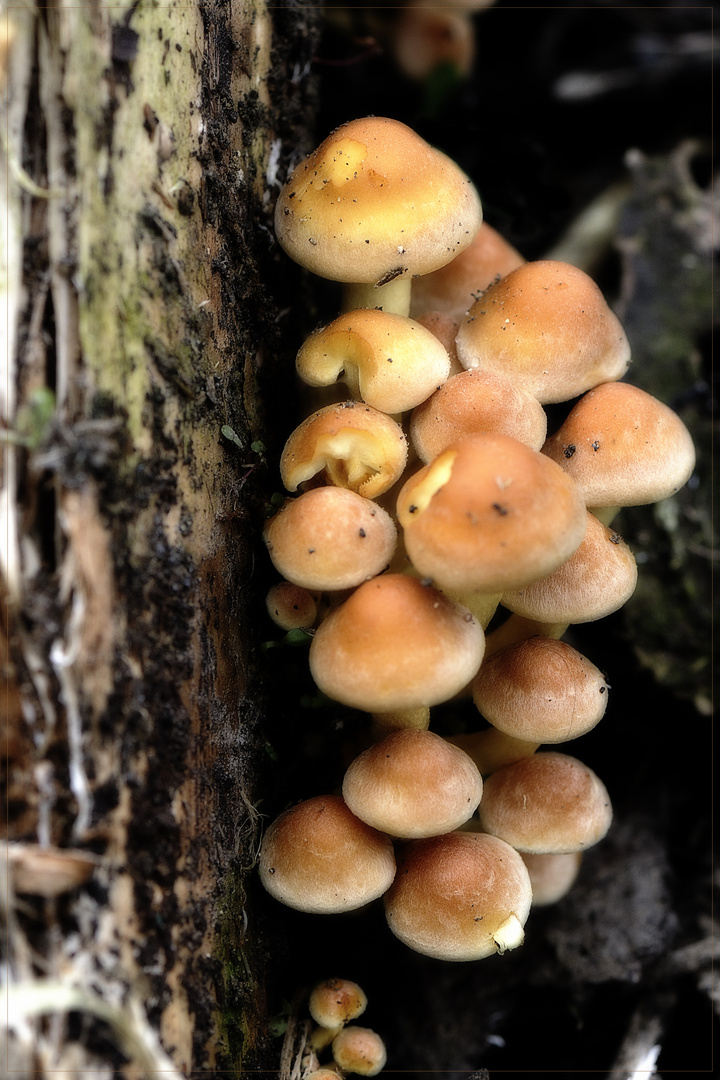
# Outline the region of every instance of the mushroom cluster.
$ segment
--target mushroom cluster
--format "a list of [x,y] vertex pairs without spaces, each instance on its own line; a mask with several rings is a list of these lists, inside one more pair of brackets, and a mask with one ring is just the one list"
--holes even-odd
[[[354,981],[342,978],[328,978],[314,987],[309,997],[308,1008],[315,1026],[301,1046],[299,1067],[305,1080],[340,1080],[349,1073],[364,1076],[376,1076],[384,1067],[387,1057],[385,1045],[381,1037],[372,1029],[351,1023],[364,1013],[368,1002],[363,989]],[[326,1064],[319,1062],[328,1047],[332,1060]],[[300,1071],[294,1070],[292,1075],[300,1075]]]
[[[627,337],[594,281],[574,266],[551,260],[527,262],[483,222],[478,194],[459,168],[394,119],[366,118],[342,126],[296,169],[277,200],[276,232],[285,251],[313,272],[343,282],[343,313],[301,345],[296,366],[303,381],[329,395],[340,381],[349,399],[324,400],[288,439],[279,468],[291,497],[267,523],[264,538],[283,587],[295,588],[294,610],[307,610],[310,672],[327,697],[370,715],[367,748],[352,761],[337,791],[292,806],[267,829],[260,855],[260,878],[273,897],[300,910],[331,913],[358,908],[382,896],[389,927],[407,946],[433,957],[462,961],[482,958],[521,945],[531,903],[553,903],[573,884],[582,851],[604,838],[613,817],[608,792],[593,770],[557,747],[590,731],[604,715],[609,690],[602,672],[562,638],[569,626],[605,617],[626,602],[635,588],[637,568],[630,549],[610,526],[616,508],[666,499],[687,481],[694,466],[693,444],[683,423],[669,408],[622,380],[631,361]],[[430,730],[431,709],[461,695],[472,696],[485,726],[445,739]],[[568,402],[563,424],[548,437],[547,405]]]

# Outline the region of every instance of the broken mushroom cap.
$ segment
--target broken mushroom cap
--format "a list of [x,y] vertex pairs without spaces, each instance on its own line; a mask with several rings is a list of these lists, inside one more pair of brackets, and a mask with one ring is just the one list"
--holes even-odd
[[605,785],[590,768],[576,758],[550,750],[524,758],[495,772],[485,780],[483,799],[478,811],[480,828],[504,840],[519,851],[538,853],[557,853],[583,850],[597,843],[606,835],[612,820],[612,807]]
[[665,499],[681,488],[689,479],[695,464],[695,451],[690,433],[678,415],[666,405],[631,383],[602,383],[589,391],[575,405],[558,431],[547,440],[541,451],[555,461],[575,480],[588,507],[592,509],[640,505]]
[[302,380],[313,387],[328,386],[339,380],[347,385],[352,396],[387,414],[400,413],[413,408],[431,395],[449,377],[450,357],[437,337],[420,324],[408,318],[382,310],[362,308],[344,313],[327,326],[316,331],[305,341],[297,356],[296,367]]
[[532,906],[537,907],[550,905],[556,903],[568,893],[577,878],[582,860],[582,851],[550,853],[520,853],[528,870],[533,894]]
[[411,317],[416,318],[427,312],[436,312],[445,314],[462,321],[479,295],[496,282],[524,264],[525,259],[491,226],[484,220],[470,245],[454,259],[443,267],[414,281],[412,286],[411,307]]
[[322,1027],[331,1029],[343,1026],[363,1013],[367,1006],[367,998],[361,987],[355,981],[339,978],[328,978],[314,987],[309,997],[309,1012],[314,1021]]
[[375,498],[389,490],[401,476],[407,460],[407,442],[401,427],[389,416],[364,404],[348,402],[326,406],[307,417],[287,439],[280,461],[280,473],[286,489],[293,492],[306,483],[328,484],[349,489],[367,498]]
[[547,417],[542,407],[534,397],[513,384],[507,377],[481,369],[472,369],[452,376],[426,400],[414,409],[411,417],[409,431],[411,443],[421,461],[427,464],[457,440],[467,435],[482,432],[495,432],[511,436],[537,452],[542,448],[547,434]]
[[317,685],[328,696],[351,707],[375,713],[433,705],[449,699],[467,684],[480,666],[484,649],[484,633],[477,621],[463,608],[447,599],[442,593],[412,577],[400,574],[386,574],[363,584],[321,624],[312,641],[309,654],[310,669]]
[[340,796],[328,795],[308,799],[280,815],[268,828],[262,842],[259,858],[259,873],[263,885],[274,898],[295,909],[316,914],[340,913],[361,907],[382,895],[392,882],[395,871],[395,859],[391,839],[354,817]]
[[289,256],[319,276],[341,282],[377,285],[403,277],[407,284],[407,315],[411,276],[429,273],[452,259],[470,243],[482,220],[481,204],[473,184],[454,162],[424,141],[406,125],[389,118],[370,117],[353,120],[336,129],[311,155],[298,165],[280,193],[275,211],[275,228],[278,241]]
[[266,604],[269,615],[273,622],[282,629],[287,631],[311,627],[314,623],[317,616],[317,606],[315,598],[308,590],[289,581],[281,581],[271,587],[266,597]]
[[434,580],[442,588],[494,593],[520,587],[552,572],[576,550],[585,532],[585,508],[577,489],[558,465],[548,471],[549,459],[507,435],[496,433],[478,433],[461,438],[404,483],[397,501],[397,517],[403,529],[405,548],[417,572]]
[[472,306],[461,326],[456,341],[459,359],[465,368],[479,367],[503,373],[536,397],[543,404],[570,400],[602,382],[617,380],[625,374],[630,360],[630,348],[624,330],[594,281],[581,270],[568,264],[551,260],[541,260],[526,263],[489,288]]
[[332,1053],[335,1062],[342,1070],[364,1076],[375,1076],[381,1071],[387,1060],[386,1048],[380,1036],[373,1030],[355,1025],[348,1025],[337,1034],[332,1043]]
[[602,672],[567,642],[539,636],[535,636],[523,641],[509,645],[484,660],[473,683],[473,699],[481,714],[497,729],[515,738],[542,743],[558,743],[574,739],[591,730],[604,715],[608,698],[608,687]]
[[519,854],[503,841],[482,833],[453,832],[441,836],[407,842],[398,853],[398,875],[384,898],[386,917],[391,931],[403,942],[416,951],[438,959],[457,961],[477,960],[521,945],[524,938],[523,928],[531,906],[532,895],[528,872]]
[[397,542],[397,530],[390,516],[377,504],[350,490],[337,487],[321,487],[306,491],[296,499],[291,499],[265,524],[264,537],[273,565],[287,580],[307,589],[336,591],[354,587],[378,574],[388,566]]
[[482,779],[474,763],[466,753],[430,731],[405,729],[393,732],[367,749],[349,765],[344,777],[342,791],[346,803],[355,815],[378,830],[400,838],[419,838],[449,832],[463,824],[475,812],[482,795]]
[[[526,586],[503,594],[502,605],[522,617],[539,623],[568,625],[593,621],[604,617],[620,608],[633,594],[637,581],[637,567],[633,554],[618,533],[604,525],[587,511],[587,528],[582,542],[574,553],[553,573]],[[548,636],[562,636],[554,633]]]

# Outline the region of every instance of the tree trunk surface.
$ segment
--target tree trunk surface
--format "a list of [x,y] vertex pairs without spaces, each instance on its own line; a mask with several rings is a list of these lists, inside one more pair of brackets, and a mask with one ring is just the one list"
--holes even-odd
[[273,178],[312,105],[296,74],[308,68],[316,14],[268,9],[264,0],[116,4],[90,0],[85,4],[28,4],[8,10],[7,165],[8,374],[3,383],[5,421],[15,437],[4,447],[3,480],[9,740],[9,1008],[15,1012],[11,1056],[20,1073],[111,1076],[123,1059],[127,1076],[196,1074],[240,1061],[255,1051],[265,1007],[260,963],[247,930],[243,881],[253,864],[259,837],[256,784],[263,704],[255,672],[255,555],[258,512],[265,493],[266,416],[257,380],[276,365],[282,283],[269,284]]

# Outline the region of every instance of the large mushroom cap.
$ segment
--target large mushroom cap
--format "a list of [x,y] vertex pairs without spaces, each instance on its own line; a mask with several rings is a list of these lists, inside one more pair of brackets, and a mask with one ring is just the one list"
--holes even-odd
[[467,436],[452,444],[433,461],[407,480],[397,499],[397,516],[403,529],[406,551],[418,572],[433,579],[440,587],[493,593],[520,587],[552,572],[574,552],[584,536],[586,510],[575,485],[559,466],[547,470],[548,458],[509,436],[498,433],[481,433]]
[[263,839],[259,859],[259,872],[262,883],[274,898],[295,909],[316,914],[338,913],[359,908],[382,895],[392,882],[396,869],[391,839],[357,819],[339,796],[328,795],[308,799],[282,814],[268,828]]
[[576,481],[588,507],[632,506],[655,502],[670,496],[686,483],[695,467],[695,452],[691,436],[680,417],[666,405],[639,388],[627,383],[603,383],[585,394],[573,408],[559,430],[546,441],[541,451],[555,461]]
[[450,261],[471,242],[482,220],[481,202],[471,181],[448,157],[431,147],[403,123],[383,117],[369,117],[350,121],[336,130],[295,170],[281,192],[276,208],[275,227],[279,242],[290,257],[318,275],[335,281],[376,283],[396,276],[426,274]]
[[480,367],[505,373],[544,403],[567,401],[602,382],[619,379],[626,373],[630,358],[630,349],[624,330],[594,281],[581,270],[566,263],[548,260],[526,263],[492,286],[472,306],[460,328],[457,339],[458,357],[465,368]]
[[501,769],[486,778],[483,799],[478,812],[480,828],[503,839],[519,851],[537,853],[557,853],[583,850],[597,843],[606,835],[612,820],[611,802],[604,784],[590,768],[574,757],[553,751],[533,754]]
[[463,824],[476,810],[482,795],[482,779],[472,759],[463,751],[430,731],[406,729],[395,731],[369,748],[353,761],[346,772],[343,783],[343,796],[353,813],[374,827],[396,837],[417,838],[449,832]]
[[452,832],[441,836],[407,842],[399,855],[397,877],[384,899],[387,921],[392,932],[410,948],[434,958],[457,961],[477,960],[518,946],[523,942],[523,928],[530,909],[532,896],[528,873],[520,855],[501,839],[481,833]]
[[399,574],[386,574],[363,584],[321,624],[310,646],[309,660],[311,672],[319,688],[330,697],[354,708],[379,713],[436,704],[452,697],[470,681],[480,665],[484,650],[484,634],[479,624],[467,610],[449,600],[438,591],[414,578]]

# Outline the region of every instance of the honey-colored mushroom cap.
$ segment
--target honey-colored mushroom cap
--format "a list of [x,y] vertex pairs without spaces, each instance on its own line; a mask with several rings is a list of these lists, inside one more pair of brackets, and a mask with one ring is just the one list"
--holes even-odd
[[374,827],[395,837],[416,838],[449,832],[463,824],[476,810],[482,795],[482,779],[472,759],[461,750],[430,731],[406,729],[393,732],[366,750],[350,764],[345,774],[342,791],[347,804],[355,815]]
[[363,584],[339,607],[322,622],[311,643],[309,656],[310,670],[319,688],[330,697],[354,708],[379,713],[436,704],[452,697],[470,681],[480,665],[484,650],[484,633],[477,621],[465,609],[449,600],[438,591],[414,578],[400,574],[385,574]]
[[612,820],[612,806],[605,785],[590,768],[576,758],[550,750],[526,757],[493,773],[486,778],[483,797],[478,813],[480,827],[489,833],[501,838],[519,851],[539,853],[556,853],[582,850],[596,844],[606,835]]
[[341,978],[329,978],[316,985],[311,992],[308,1004],[311,1017],[320,1026],[331,1029],[342,1026],[361,1015],[367,1007],[367,998],[362,988],[354,981]]
[[397,542],[397,530],[390,516],[377,504],[347,489],[336,487],[322,487],[308,490],[296,499],[291,499],[265,524],[264,537],[273,565],[288,580],[307,589],[322,590],[341,590],[354,587],[376,575],[388,566]]
[[386,1064],[387,1055],[384,1043],[380,1036],[371,1029],[353,1025],[349,1025],[336,1035],[332,1043],[332,1053],[335,1062],[342,1070],[364,1076],[376,1076]]
[[437,959],[464,961],[476,960],[520,946],[524,937],[523,928],[530,910],[532,895],[527,869],[517,851],[501,840],[482,833],[452,832],[441,836],[407,842],[399,852],[397,877],[384,898],[386,917],[391,931],[410,948]]
[[482,220],[480,201],[472,182],[447,156],[432,147],[401,122],[380,116],[353,120],[339,127],[304,161],[299,164],[281,192],[276,206],[275,227],[279,242],[290,257],[321,277],[344,282],[377,283],[385,279],[429,273],[452,259],[470,243]]
[[382,895],[392,882],[395,871],[394,852],[390,838],[367,825],[352,814],[340,796],[328,795],[308,799],[280,815],[266,830],[259,854],[259,873],[263,885],[274,898],[295,909],[316,914],[338,913],[359,908]]
[[630,349],[624,330],[594,281],[581,270],[568,264],[551,260],[541,260],[526,263],[492,286],[473,304],[460,328],[456,342],[459,358],[465,368],[480,367],[501,372],[535,396],[543,404],[570,400],[599,383],[619,379],[625,374],[630,360]]
[[402,487],[397,502],[397,517],[403,529],[406,551],[418,572],[434,580],[441,587],[495,593],[515,588],[549,574],[576,550],[585,532],[585,506],[575,486],[557,464],[509,436],[497,433],[480,433],[467,436],[450,445],[434,461],[409,478]]

